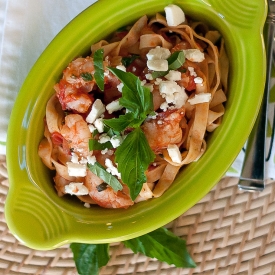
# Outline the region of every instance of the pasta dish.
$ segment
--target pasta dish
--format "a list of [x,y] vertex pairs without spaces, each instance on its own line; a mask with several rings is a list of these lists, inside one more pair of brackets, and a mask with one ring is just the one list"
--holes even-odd
[[107,208],[126,208],[141,201],[159,197],[170,187],[182,166],[199,160],[207,148],[206,136],[220,125],[225,110],[224,106],[228,83],[229,64],[223,39],[220,33],[203,23],[194,21],[186,16],[178,6],[168,5],[165,9],[165,14],[157,13],[152,19],[144,15],[132,25],[119,29],[110,38],[91,45],[91,55],[76,58],[64,69],[62,77],[54,87],[55,92],[48,102],[46,108],[44,137],[40,143],[38,152],[44,164],[55,173],[53,180],[58,196],[69,195],[77,196],[86,208],[95,205]]

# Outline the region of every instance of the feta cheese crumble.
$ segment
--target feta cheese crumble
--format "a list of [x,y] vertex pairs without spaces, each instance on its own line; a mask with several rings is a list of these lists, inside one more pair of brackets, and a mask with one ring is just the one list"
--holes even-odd
[[164,8],[166,15],[166,19],[168,26],[177,26],[185,21],[185,15],[181,8],[176,5],[170,4]]
[[90,112],[86,118],[86,121],[91,124],[105,112],[105,107],[101,100],[100,99],[96,99],[93,104]]
[[173,144],[169,144],[167,148],[168,153],[172,161],[176,163],[181,163],[182,160],[182,156],[179,149],[177,145]]
[[69,183],[69,184],[65,186],[65,193],[73,195],[81,196],[82,195],[88,195],[89,193],[89,192],[86,186],[81,182],[82,183],[78,182],[73,182]]
[[158,46],[156,48],[150,49],[146,56],[148,60],[165,60],[171,56],[171,53],[169,49]]
[[121,175],[118,171],[117,167],[115,167],[110,159],[106,158],[105,163],[105,164],[107,168],[106,170],[107,172],[112,174],[113,175],[118,177],[118,179],[121,179]]
[[[171,104],[172,104],[177,108],[179,109],[180,108],[184,105],[188,97],[186,93],[184,88],[180,86],[174,81],[162,81],[159,85],[159,91],[162,97],[165,98],[166,102],[166,103]],[[161,107],[167,109],[167,104],[166,104],[162,104]]]
[[106,105],[106,110],[107,110],[109,114],[111,114],[116,111],[120,110],[124,107],[119,104],[119,100],[115,100]]
[[159,59],[161,60],[148,60],[147,62],[147,66],[150,70],[157,71],[167,71],[168,69],[168,62],[167,60],[163,60]]
[[205,59],[204,54],[204,53],[197,49],[186,49],[188,50],[183,50],[184,53],[186,58],[187,59],[193,62],[201,62]]
[[87,173],[86,169],[86,165],[84,164],[79,163],[67,162],[66,165],[67,163],[68,172],[69,176],[81,177],[85,177]]
[[165,74],[165,78],[168,80],[173,81],[177,81],[181,80],[181,72],[173,70],[170,70],[166,76]]

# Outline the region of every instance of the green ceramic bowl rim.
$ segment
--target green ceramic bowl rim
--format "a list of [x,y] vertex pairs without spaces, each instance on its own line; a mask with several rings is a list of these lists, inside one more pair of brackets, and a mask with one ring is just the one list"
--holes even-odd
[[[100,0],[79,15],[59,33],[42,54],[28,75],[18,95],[10,120],[7,147],[7,160],[10,182],[10,188],[5,208],[5,212],[10,230],[21,239],[31,234],[31,230],[21,235],[22,225],[15,221],[14,203],[20,192],[21,183],[38,187],[42,196],[46,195],[53,205],[61,210],[68,221],[69,233],[64,237],[59,236],[49,244],[44,244],[28,240],[28,245],[41,248],[54,246],[61,243],[75,241],[99,243],[106,242],[112,242],[132,238],[146,233],[166,224],[179,216],[207,194],[227,170],[236,157],[247,138],[255,120],[262,96],[265,73],[265,55],[262,36],[262,32],[266,10],[266,4],[259,9],[255,0],[253,0],[249,12],[257,10],[257,17],[250,18],[246,26],[246,21],[236,23],[235,14],[228,13],[225,17],[220,11],[225,11],[226,5],[236,5],[237,0],[231,0],[223,4],[216,0],[203,1],[199,0],[174,1],[170,0],[132,1],[133,0],[117,1]],[[43,118],[45,111],[45,105],[53,90],[49,88],[60,78],[62,71],[75,56],[87,54],[91,44],[103,38],[101,30],[111,33],[118,28],[134,21],[144,14],[152,15],[170,3],[178,4],[183,7],[184,11],[193,18],[201,18],[205,21],[221,31],[226,43],[231,63],[230,82],[230,88],[231,94],[226,105],[226,113],[224,117],[222,126],[214,132],[209,140],[208,150],[199,162],[190,165],[183,169],[171,188],[159,199],[138,204],[126,210],[111,210],[99,209],[95,212],[88,209],[80,210],[80,206],[70,205],[67,200],[60,200],[53,191],[52,187],[40,185],[38,181],[41,172],[44,172],[36,153],[39,140],[36,136],[42,137],[42,126],[41,121],[35,118]],[[80,234],[79,223],[83,223],[87,228]],[[20,131],[20,136],[13,135],[15,131]],[[67,217],[67,213],[71,213],[74,217]]]

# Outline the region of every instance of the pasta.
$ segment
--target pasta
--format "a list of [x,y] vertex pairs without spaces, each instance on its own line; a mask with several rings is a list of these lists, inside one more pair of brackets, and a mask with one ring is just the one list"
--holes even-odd
[[[158,12],[152,19],[145,15],[132,25],[119,30],[108,40],[102,40],[91,46],[91,56],[79,57],[74,60],[64,69],[62,79],[54,86],[55,92],[48,102],[46,108],[44,137],[39,146],[38,152],[44,164],[50,169],[55,171],[54,184],[59,196],[68,194],[76,196],[88,207],[95,204],[107,208],[126,208],[141,201],[159,197],[171,186],[181,167],[199,159],[207,148],[206,134],[213,131],[220,125],[225,110],[224,106],[228,85],[229,64],[223,38],[219,32],[200,22],[195,22],[185,16],[181,10],[182,19],[180,23],[175,23],[179,18],[173,18],[173,12],[178,6],[170,5],[165,8],[166,17]],[[169,9],[172,15],[167,15]]]

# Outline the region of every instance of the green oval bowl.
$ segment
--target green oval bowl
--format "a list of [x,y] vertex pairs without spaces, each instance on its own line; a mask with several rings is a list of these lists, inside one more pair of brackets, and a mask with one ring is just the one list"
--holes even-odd
[[[19,93],[12,112],[8,131],[7,158],[10,186],[5,206],[5,214],[7,223],[11,232],[27,246],[36,249],[52,249],[69,242],[98,243],[108,243],[120,241],[143,235],[164,225],[181,215],[207,194],[225,173],[240,151],[248,136],[255,120],[262,99],[265,77],[265,55],[262,32],[266,14],[266,2],[257,0],[229,0],[225,1],[215,0],[186,0],[182,1],[164,0],[130,0],[118,1],[100,0],[85,10],[65,27],[48,46],[32,68]],[[204,21],[220,31],[225,39],[226,45],[230,60],[230,84],[226,109],[222,124],[209,138],[207,151],[200,160],[185,167],[179,174],[170,189],[159,198],[137,204],[126,210],[122,209],[84,208],[83,204],[72,198],[59,198],[53,186],[51,173],[42,163],[37,153],[38,146],[43,134],[43,120],[47,101],[54,92],[53,87],[58,80],[67,64],[77,56],[89,54],[91,44],[107,36],[120,27],[130,24],[146,13],[149,16],[163,11],[165,6],[172,3],[181,6],[185,13],[197,20]]]

